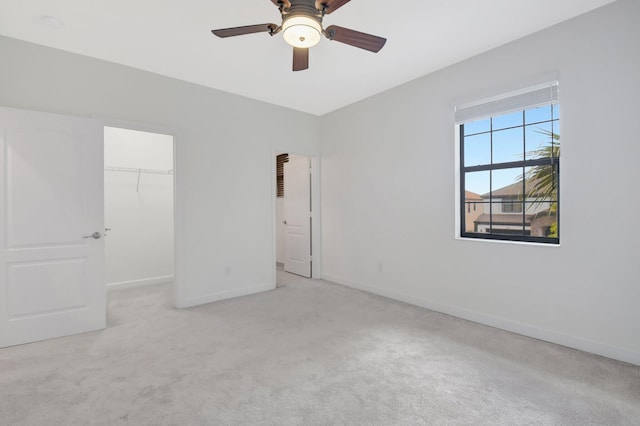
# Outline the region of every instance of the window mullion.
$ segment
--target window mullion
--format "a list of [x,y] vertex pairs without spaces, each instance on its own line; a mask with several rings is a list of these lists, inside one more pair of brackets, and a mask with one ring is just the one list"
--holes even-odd
[[524,236],[526,233],[526,204],[525,202],[527,197],[526,188],[526,166],[523,164],[527,161],[526,152],[526,127],[525,110],[522,113],[522,136],[523,138],[522,143],[523,153],[522,160],[523,158],[522,175],[522,232]]
[[[493,167],[489,171],[489,205],[490,209],[489,220],[489,233],[493,235]],[[490,158],[491,166],[493,166],[493,122],[493,118],[490,118]]]
[[465,154],[464,143],[465,139],[465,135],[464,124],[461,124],[459,128],[460,134],[460,162],[461,166],[460,171],[460,195],[461,209],[460,220],[461,232],[466,232],[466,216],[464,207],[466,202],[466,192],[465,171],[466,167],[464,162]]

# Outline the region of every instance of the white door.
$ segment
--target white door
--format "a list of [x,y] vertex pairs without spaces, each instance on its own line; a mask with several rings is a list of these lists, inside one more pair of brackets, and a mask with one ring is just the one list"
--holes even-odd
[[4,347],[105,328],[106,323],[104,264],[103,161],[102,126],[95,120],[4,108],[0,108],[0,346]]
[[285,257],[284,270],[293,273],[306,277],[311,277],[311,194],[310,161],[307,157],[290,155],[289,162],[284,164],[284,214],[286,226]]

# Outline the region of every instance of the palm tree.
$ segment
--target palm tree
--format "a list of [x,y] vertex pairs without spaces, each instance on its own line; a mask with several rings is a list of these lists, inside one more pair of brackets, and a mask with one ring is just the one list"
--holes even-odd
[[[551,165],[540,165],[531,167],[524,175],[525,181],[531,183],[531,187],[527,189],[527,195],[538,203],[545,201],[557,199],[557,184],[558,178],[556,168]],[[560,135],[546,130],[541,130],[540,133],[550,136],[552,143],[527,152],[527,158],[534,159],[551,159],[560,157]]]
[[[530,168],[520,179],[524,178],[530,185],[527,189],[527,193],[526,197],[534,200],[534,204],[539,204],[553,200],[557,201],[558,197],[558,184],[557,167],[553,166],[552,159],[560,157],[560,135],[546,130],[539,130],[540,133],[548,135],[551,139],[551,144],[543,146],[527,152],[526,157],[532,159],[550,159],[550,165],[537,165]],[[551,226],[549,237],[558,237],[558,224],[555,220]],[[556,216],[557,212],[557,202],[553,202],[547,212],[549,216]]]

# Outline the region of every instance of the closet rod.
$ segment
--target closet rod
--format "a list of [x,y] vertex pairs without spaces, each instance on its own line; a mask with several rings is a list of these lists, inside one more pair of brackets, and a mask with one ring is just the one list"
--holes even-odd
[[156,174],[169,174],[167,175],[173,174],[173,170],[167,170],[147,169],[137,168],[117,167],[105,167],[105,171],[127,172],[136,173],[141,174],[139,173]]

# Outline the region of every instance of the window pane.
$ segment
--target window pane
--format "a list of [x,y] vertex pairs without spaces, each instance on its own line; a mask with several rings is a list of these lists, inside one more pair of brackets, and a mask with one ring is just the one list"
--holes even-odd
[[490,188],[490,171],[475,172],[465,173],[465,195],[464,216],[464,232],[478,232],[478,221],[482,220],[489,221],[481,218],[489,216],[489,206],[483,196],[489,192]]
[[541,237],[551,237],[555,238],[559,237],[558,233],[557,210],[557,203],[550,203],[548,209],[539,212],[530,216],[530,227],[532,236]]
[[500,201],[503,199],[520,199],[523,191],[522,186],[522,180],[523,168],[510,168],[508,169],[495,170],[491,171],[492,179],[491,185],[493,201]]
[[497,130],[517,126],[523,126],[523,111],[497,116],[492,118],[492,128],[494,131]]
[[527,201],[532,201],[539,205],[532,213],[536,213],[542,210],[549,208],[549,202],[553,202],[557,201],[557,177],[556,168],[551,165],[529,167],[525,169],[525,189],[527,196]]
[[[560,122],[558,121],[553,121],[552,124],[552,128],[553,132],[556,136],[555,141],[554,139],[554,144],[559,144],[560,140]],[[559,152],[557,154],[559,157]]]
[[523,159],[524,150],[523,131],[522,127],[518,128],[493,132],[493,162],[494,164],[506,162],[519,161]]
[[490,129],[491,124],[490,119],[486,119],[484,120],[474,121],[472,122],[464,123],[464,135],[468,135],[478,133],[491,131],[491,127]]
[[537,123],[539,122],[548,121],[552,119],[552,109],[550,104],[545,106],[531,109],[525,111],[525,124]]
[[512,168],[492,171],[492,198],[493,204],[492,213],[492,234],[525,235],[527,228],[522,215],[523,204],[523,199],[522,168]]
[[[518,205],[518,203],[494,203],[492,219],[492,234],[515,235],[528,235],[529,231],[529,223],[527,219],[523,217],[522,212],[503,212],[504,205]],[[519,203],[520,208],[522,208],[522,203]]]
[[525,153],[526,159],[549,158],[552,154],[552,122],[547,123],[531,125],[525,127],[526,152]]
[[490,164],[491,160],[491,135],[488,133],[472,136],[464,137],[464,166],[466,167],[484,164]]
[[487,201],[483,203],[478,203],[475,211],[471,208],[466,217],[466,232],[485,233],[490,233],[490,205]]
[[559,104],[554,104],[556,105],[552,105],[552,109],[553,119],[559,119],[560,117],[560,111]]
[[464,212],[465,217],[464,221],[464,232],[478,232],[479,224],[487,220],[489,211],[488,203],[484,203],[482,199],[474,196],[474,194],[467,192],[468,197],[465,201]]
[[[465,191],[469,192],[477,196],[481,196],[486,195],[487,197],[490,190],[490,171],[480,171],[478,172],[473,172],[465,173]],[[469,198],[469,194],[466,194],[465,198]]]

